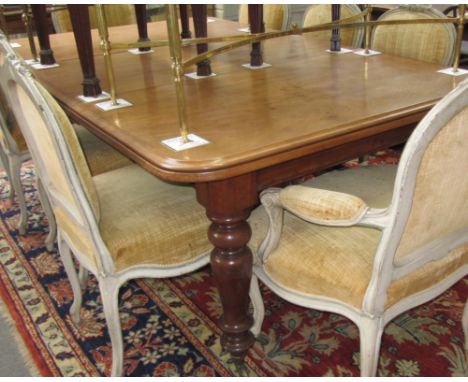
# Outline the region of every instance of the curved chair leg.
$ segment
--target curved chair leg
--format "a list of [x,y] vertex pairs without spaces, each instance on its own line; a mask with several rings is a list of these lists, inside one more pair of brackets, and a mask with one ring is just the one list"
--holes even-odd
[[120,320],[118,298],[118,293],[120,286],[120,284],[117,279],[109,277],[98,278],[103,303],[104,311],[112,347],[112,364],[111,377],[119,377],[122,375],[123,363],[123,344]]
[[82,266],[80,266],[79,273],[78,275],[80,284],[82,290],[85,290],[87,285],[89,275],[89,271],[85,268]]
[[253,307],[253,318],[254,322],[252,328],[250,329],[252,333],[255,337],[258,337],[261,331],[262,324],[264,319],[264,306],[263,301],[259,287],[257,275],[252,275],[249,294]]
[[67,243],[61,238],[59,233],[58,241],[59,253],[72,288],[74,296],[74,300],[70,309],[70,314],[73,322],[78,323],[80,320],[80,309],[82,302],[82,292],[80,284],[77,273],[75,269],[70,249]]
[[4,150],[0,147],[0,158],[5,169],[8,179],[10,183],[10,187],[9,191],[8,198],[12,203],[14,198],[14,193],[13,186],[11,182],[11,178],[10,161],[7,155]]
[[365,317],[367,318],[362,318],[360,325],[360,363],[361,377],[373,377],[376,375],[378,366],[381,338],[383,330],[383,322],[380,317],[372,318]]
[[54,243],[57,235],[57,228],[55,218],[48,198],[41,181],[40,178],[37,178],[37,186],[39,198],[45,214],[49,223],[49,233],[45,241],[46,247],[49,252],[53,251],[54,247]]
[[21,165],[22,163],[19,157],[11,157],[10,164],[10,180],[12,187],[16,193],[18,198],[20,209],[20,217],[18,225],[19,233],[23,236],[26,232],[26,228],[28,215],[24,193],[22,188],[20,174],[21,176]]
[[462,320],[462,324],[464,333],[465,341],[465,352],[468,352],[468,299],[465,304],[465,306]]

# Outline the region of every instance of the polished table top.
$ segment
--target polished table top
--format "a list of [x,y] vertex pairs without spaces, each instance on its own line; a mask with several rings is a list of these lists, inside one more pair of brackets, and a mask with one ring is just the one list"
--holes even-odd
[[[94,105],[81,103],[76,97],[81,93],[81,75],[71,32],[51,37],[51,44],[60,67],[36,72],[37,77],[61,103],[70,114],[156,175],[172,180],[194,182],[219,179],[229,174],[240,174],[259,169],[271,163],[288,160],[324,148],[339,136],[345,142],[347,134],[359,132],[360,136],[371,135],[378,129],[391,128],[392,122],[407,116],[415,116],[415,123],[439,99],[456,86],[460,79],[438,73],[439,66],[386,55],[364,57],[352,54],[333,55],[326,52],[327,43],[314,40],[311,34],[285,37],[267,41],[263,45],[264,61],[273,64],[271,68],[253,71],[240,67],[248,62],[250,47],[244,47],[216,57],[212,61],[212,67],[217,76],[200,80],[185,79],[188,111],[189,130],[210,141],[208,145],[177,153],[161,144],[161,140],[178,136],[178,125],[175,91],[171,75],[168,48],[156,48],[154,53],[146,55],[132,55],[124,51],[115,51],[112,56],[117,83],[117,95],[131,102],[134,106],[104,113]],[[237,33],[238,24],[226,21],[217,20],[208,24],[210,36]],[[136,26],[126,26],[112,29],[110,40],[131,42],[137,38]],[[165,38],[165,22],[149,23],[150,38]],[[107,89],[103,60],[96,47],[96,67],[103,89]],[[194,54],[195,48],[184,48],[184,54],[187,58]]]

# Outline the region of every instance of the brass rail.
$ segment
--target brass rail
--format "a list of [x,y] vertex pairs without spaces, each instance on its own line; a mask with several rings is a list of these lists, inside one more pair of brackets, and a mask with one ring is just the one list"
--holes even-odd
[[[188,142],[188,132],[185,94],[183,82],[184,69],[200,62],[242,46],[275,38],[340,28],[365,28],[365,38],[364,49],[369,53],[371,29],[376,26],[395,25],[428,24],[457,24],[457,35],[453,68],[454,72],[458,70],[464,24],[468,21],[464,17],[466,5],[459,5],[459,16],[455,18],[396,20],[371,21],[372,5],[367,5],[364,11],[351,17],[324,24],[302,28],[294,27],[286,31],[257,33],[257,34],[216,37],[192,38],[181,40],[179,30],[176,4],[166,5],[168,40],[128,43],[110,43],[104,12],[102,5],[97,5],[98,23],[99,32],[101,39],[101,47],[104,55],[106,70],[111,90],[111,97],[114,103],[116,102],[115,82],[110,54],[111,49],[150,48],[169,46],[172,63],[172,68],[176,90],[178,112],[181,137],[184,143]],[[224,42],[228,44],[209,50],[182,62],[182,47],[196,44],[219,43]],[[365,16],[365,21],[353,22],[353,21]]]

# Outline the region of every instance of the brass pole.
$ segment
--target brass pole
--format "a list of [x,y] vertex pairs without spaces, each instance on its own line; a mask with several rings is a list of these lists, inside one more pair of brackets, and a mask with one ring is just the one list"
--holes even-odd
[[39,61],[36,47],[34,39],[33,31],[31,25],[31,18],[29,10],[29,5],[24,5],[23,9],[22,18],[27,34],[33,61]]
[[369,54],[370,43],[370,39],[371,29],[369,24],[367,24],[367,23],[371,21],[371,18],[372,8],[371,4],[368,4],[367,7],[366,22],[367,22],[365,28],[365,54]]
[[189,142],[188,135],[185,93],[183,82],[183,77],[184,71],[182,63],[182,59],[181,44],[177,13],[177,9],[175,4],[168,4],[166,7],[167,25],[169,44],[170,53],[172,61],[172,67],[173,75],[176,91],[178,112],[181,136],[184,143]]
[[111,44],[110,44],[108,31],[106,18],[103,6],[102,4],[96,4],[96,12],[99,35],[101,40],[100,45],[101,49],[103,53],[107,77],[109,83],[111,100],[113,105],[117,105],[118,104],[116,96],[116,86],[114,73],[112,64],[111,53]]
[[453,72],[457,72],[459,67],[460,61],[461,47],[464,29],[464,17],[466,9],[466,5],[464,4],[460,4],[458,10],[459,14],[458,16],[457,35],[455,47],[453,67]]

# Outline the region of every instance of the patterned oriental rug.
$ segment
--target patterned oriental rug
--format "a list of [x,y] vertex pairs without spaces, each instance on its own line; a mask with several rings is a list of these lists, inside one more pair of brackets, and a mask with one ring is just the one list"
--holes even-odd
[[[9,184],[4,173],[0,171],[0,292],[5,308],[4,316],[11,318],[10,322],[20,341],[27,359],[34,361],[36,373],[43,376],[101,376],[110,374],[111,349],[102,309],[102,303],[95,278],[90,276],[81,313],[81,323],[76,325],[70,320],[69,311],[72,300],[72,292],[57,252],[48,253],[43,244],[49,228],[35,190],[34,167],[30,162],[23,166],[22,180],[30,212],[28,234],[20,237],[15,226],[20,212],[16,202],[11,205],[7,198]],[[189,276],[163,280],[143,279],[131,281],[122,287],[120,297],[120,310],[125,350],[124,373],[129,376],[236,376],[235,368],[219,344],[221,331],[217,324],[221,309],[216,289],[210,276],[210,269],[207,267]],[[247,373],[252,376],[359,376],[359,334],[356,326],[349,320],[339,315],[306,309],[287,303],[263,287],[262,291],[265,301],[266,315],[261,335],[246,357]],[[386,327],[381,346],[378,376],[468,376],[468,361],[463,349],[462,311],[468,294],[468,277],[434,300],[398,317]],[[372,165],[384,162],[391,163],[398,161],[398,153],[390,150],[372,155],[364,165]],[[355,161],[346,165],[351,167],[360,165]]]

